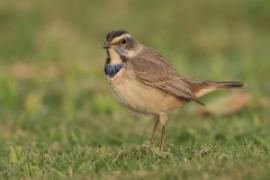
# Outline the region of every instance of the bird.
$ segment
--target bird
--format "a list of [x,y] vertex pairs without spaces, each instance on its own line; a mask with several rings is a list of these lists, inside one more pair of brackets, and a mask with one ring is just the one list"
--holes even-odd
[[181,77],[173,67],[167,62],[166,58],[156,51],[144,45],[131,36],[131,34],[124,30],[114,30],[106,34],[103,47],[106,51],[106,57],[104,69],[105,76],[113,95],[118,102],[129,110],[138,114],[154,116],[155,121],[150,141],[150,142],[153,147],[155,141],[156,131],[160,123],[162,126],[162,130],[160,143],[159,147],[160,151],[163,151],[166,138],[166,127],[168,123],[168,112],[172,110],[180,107],[189,102],[194,102],[202,106],[205,106],[203,102],[198,98],[206,94],[219,89],[236,88],[241,88],[245,85],[239,81],[219,81],[197,80],[193,80]]

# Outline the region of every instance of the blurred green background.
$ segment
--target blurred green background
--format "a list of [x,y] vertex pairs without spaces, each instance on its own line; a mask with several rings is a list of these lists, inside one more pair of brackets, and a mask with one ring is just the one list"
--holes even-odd
[[[94,0],[67,0],[63,1],[43,0],[26,0],[20,1],[12,0],[4,1],[0,2],[0,174],[2,178],[37,177],[80,177],[129,178],[136,175],[140,177],[179,178],[213,178],[217,177],[236,178],[269,177],[270,162],[269,157],[270,144],[269,121],[270,102],[269,98],[270,86],[269,80],[270,62],[270,0],[222,0],[164,1],[158,0],[138,1],[112,0],[108,1]],[[103,74],[103,67],[105,60],[105,53],[102,47],[105,34],[113,29],[125,29],[141,42],[161,52],[182,76],[197,79],[220,80],[241,80],[249,86],[245,89],[252,94],[252,103],[239,114],[226,118],[210,118],[201,119],[188,110],[193,104],[171,113],[168,129],[168,145],[167,154],[162,156],[157,152],[141,145],[149,140],[153,121],[146,117],[140,118],[133,117],[112,98]],[[222,92],[203,98],[204,102],[227,93]],[[205,151],[210,152],[209,156],[203,157],[200,153]]]

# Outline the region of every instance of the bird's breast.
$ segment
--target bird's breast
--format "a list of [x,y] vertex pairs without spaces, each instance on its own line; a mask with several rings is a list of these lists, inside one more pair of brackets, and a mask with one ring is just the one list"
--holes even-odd
[[138,113],[147,114],[156,114],[160,112],[165,112],[171,109],[180,105],[180,103],[178,99],[160,90],[147,85],[139,81],[134,73],[129,67],[124,67],[119,70],[117,74],[112,77],[107,76],[108,83],[109,82],[112,93],[117,100],[121,104],[125,106],[129,109]]

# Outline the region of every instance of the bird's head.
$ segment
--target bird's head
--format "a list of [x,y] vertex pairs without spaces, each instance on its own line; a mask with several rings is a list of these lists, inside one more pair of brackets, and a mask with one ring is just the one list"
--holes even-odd
[[129,57],[130,57],[135,54],[138,49],[138,47],[140,44],[134,39],[132,37],[129,33],[123,30],[116,30],[112,31],[107,34],[105,39],[103,48],[107,49],[108,50],[113,50],[117,52],[120,56]]

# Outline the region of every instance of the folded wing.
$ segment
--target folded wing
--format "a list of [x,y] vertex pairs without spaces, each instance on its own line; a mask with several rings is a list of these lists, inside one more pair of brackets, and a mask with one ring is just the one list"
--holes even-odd
[[166,92],[184,101],[193,101],[203,105],[203,103],[198,100],[196,96],[193,92],[191,87],[188,83],[181,79],[177,73],[170,65],[166,63],[165,59],[159,54],[150,49],[146,49],[146,50],[130,60],[129,58],[127,62],[131,67],[135,73],[137,78],[147,85],[157,88]]

